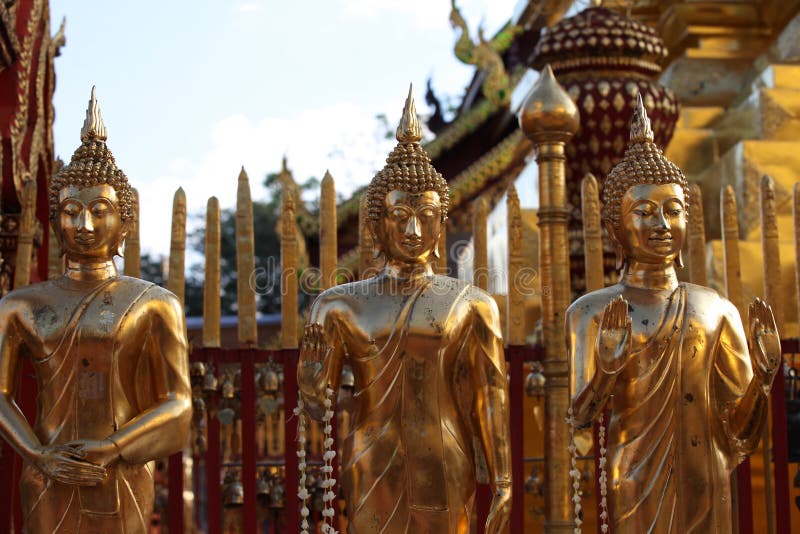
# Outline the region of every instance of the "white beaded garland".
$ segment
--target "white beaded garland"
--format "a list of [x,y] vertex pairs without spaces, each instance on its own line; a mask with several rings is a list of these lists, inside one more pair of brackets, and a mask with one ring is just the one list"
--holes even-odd
[[598,444],[600,455],[599,465],[600,471],[599,477],[601,497],[601,512],[600,516],[601,522],[601,531],[606,534],[609,529],[608,520],[607,497],[607,473],[606,469],[607,461],[607,450],[605,446],[605,439],[606,429],[604,421],[604,415],[601,413],[598,423]]
[[567,421],[570,431],[570,441],[568,449],[570,454],[571,464],[571,468],[569,474],[572,480],[573,492],[572,501],[574,505],[575,527],[573,531],[576,534],[581,534],[581,529],[582,521],[580,515],[581,509],[581,500],[579,491],[581,474],[577,464],[577,447],[575,441],[575,420],[573,414],[573,409],[571,405],[568,411]]
[[[336,455],[332,433],[332,421],[335,414],[332,409],[334,392],[331,388],[326,388],[326,397],[323,403],[325,409],[323,417],[324,449],[323,459],[324,463],[321,469],[323,476],[321,487],[326,490],[323,496],[324,507],[322,511],[323,521],[321,529],[324,534],[339,534],[332,525],[335,514],[334,504],[336,500],[336,479],[332,477],[333,469],[332,463]],[[305,445],[307,441],[306,430],[307,420],[302,395],[298,395],[297,407],[293,411],[294,415],[298,417],[297,436],[298,448],[297,452],[299,477],[297,495],[300,500],[301,508],[301,534],[309,534],[310,525],[307,519],[311,513],[308,507],[309,492],[306,487],[307,475],[307,467]]]

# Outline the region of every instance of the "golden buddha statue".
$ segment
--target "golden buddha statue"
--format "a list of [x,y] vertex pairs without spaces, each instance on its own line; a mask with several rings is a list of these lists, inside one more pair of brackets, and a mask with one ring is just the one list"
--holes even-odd
[[736,308],[712,289],[678,281],[675,271],[686,232],[689,191],[684,174],[656,147],[641,96],[632,121],[630,142],[623,160],[611,171],[603,186],[603,221],[616,247],[621,275],[619,283],[585,295],[569,306],[566,321],[575,424],[585,426],[609,408],[607,448],[611,499],[610,520],[614,533],[643,532],[732,532],[730,473],[755,448],[766,422],[770,386],[781,361],[780,341],[770,307],[758,299],[750,305],[747,334]]
[[[153,461],[181,450],[188,438],[191,415],[191,402],[184,312],[174,294],[143,280],[118,275],[113,261],[133,220],[131,187],[106,145],[106,132],[93,90],[81,136],[82,143],[67,164],[50,180],[50,218],[66,259],[66,273],[60,278],[14,290],[0,301],[0,433],[25,460],[20,485],[26,533],[148,533],[154,497]],[[35,424],[31,427],[13,400],[22,358],[30,359],[38,382],[38,412]]]
[[326,399],[326,388],[337,392],[344,362],[350,365],[354,379],[353,410],[350,430],[343,444],[342,475],[350,532],[469,533],[479,464],[484,460],[494,496],[486,526],[488,533],[501,532],[508,520],[511,503],[511,484],[507,376],[498,311],[492,296],[465,282],[432,273],[450,197],[446,180],[431,165],[429,156],[420,145],[421,131],[410,92],[397,134],[398,144],[388,157],[386,166],[374,177],[367,190],[368,217],[379,251],[386,258],[383,270],[372,278],[327,289],[314,303],[302,343],[298,376],[301,397],[312,415],[319,418]]

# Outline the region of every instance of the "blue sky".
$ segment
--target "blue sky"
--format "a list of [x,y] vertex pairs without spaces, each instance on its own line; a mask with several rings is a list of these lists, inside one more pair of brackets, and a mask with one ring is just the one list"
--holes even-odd
[[[424,82],[430,74],[440,95],[460,96],[474,70],[458,62],[451,52],[456,36],[449,23],[450,0],[337,0],[296,2],[256,0],[236,1],[193,1],[85,2],[51,0],[52,32],[66,15],[66,45],[56,60],[55,135],[56,152],[66,161],[79,143],[79,133],[92,84],[97,86],[97,94],[109,133],[109,146],[142,198],[142,249],[160,254],[168,252],[171,199],[177,186],[185,188],[190,213],[202,213],[208,197],[216,194],[223,207],[234,206],[237,172],[243,164],[250,175],[254,198],[264,197],[260,182],[266,173],[278,170],[284,153],[298,180],[330,170],[343,194],[369,181],[394,143],[380,139],[376,115],[385,114],[393,125],[399,117],[409,82],[414,83],[419,113],[425,113]],[[517,0],[462,0],[458,3],[474,37],[481,21],[490,35],[511,17]]]

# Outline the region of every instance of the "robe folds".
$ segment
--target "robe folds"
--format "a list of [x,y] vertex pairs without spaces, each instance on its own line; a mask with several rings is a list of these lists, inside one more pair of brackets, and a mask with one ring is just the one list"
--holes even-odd
[[[608,428],[608,459],[611,523],[615,533],[662,532],[726,533],[731,531],[731,501],[730,474],[747,452],[742,436],[734,436],[728,425],[727,416],[732,405],[744,395],[753,375],[743,328],[737,310],[709,288],[682,283],[673,291],[658,327],[644,344],[632,347],[629,361],[616,378],[608,405],[611,412]],[[587,309],[588,297],[608,302],[614,289],[607,288],[575,301],[567,315],[568,331],[581,333],[570,348],[573,394],[588,386],[596,365],[586,365],[587,358],[594,358],[595,342],[602,311],[593,317],[580,317],[581,309]],[[750,415],[755,420],[766,416],[762,409]],[[606,401],[585,396],[584,401],[602,403]]]

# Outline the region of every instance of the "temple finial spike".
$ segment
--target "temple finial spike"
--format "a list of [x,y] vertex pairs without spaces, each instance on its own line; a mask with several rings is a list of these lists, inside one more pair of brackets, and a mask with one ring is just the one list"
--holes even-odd
[[106,131],[99,105],[96,98],[96,86],[92,86],[90,99],[86,113],[86,117],[81,132],[81,141],[86,142],[92,140],[106,141],[107,137]]
[[639,93],[637,97],[637,102],[631,122],[630,133],[630,142],[643,142],[648,141],[652,142],[654,140],[654,136],[641,93]]
[[396,132],[396,138],[398,142],[405,143],[419,143],[422,138],[422,133],[420,124],[416,112],[413,94],[413,85],[410,83],[409,92],[405,104],[400,122]]

